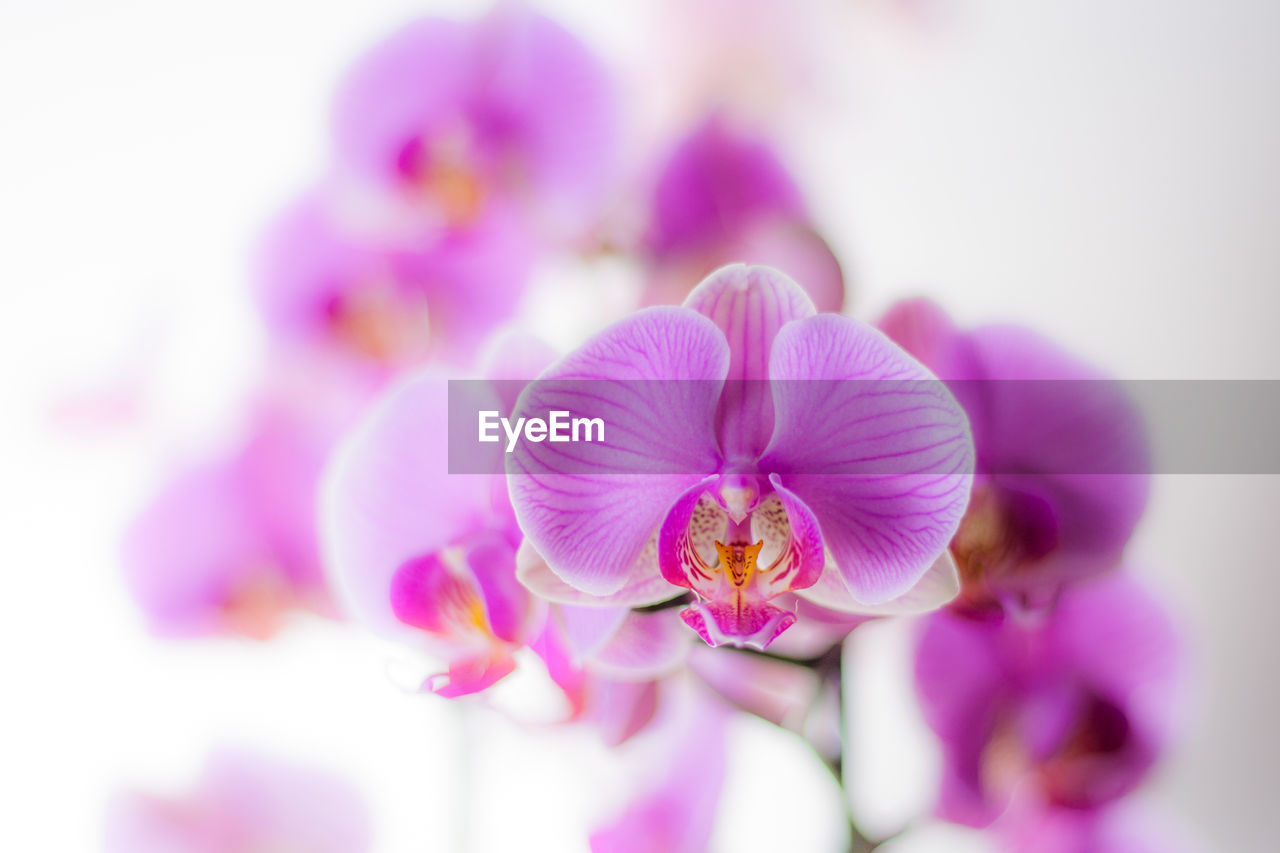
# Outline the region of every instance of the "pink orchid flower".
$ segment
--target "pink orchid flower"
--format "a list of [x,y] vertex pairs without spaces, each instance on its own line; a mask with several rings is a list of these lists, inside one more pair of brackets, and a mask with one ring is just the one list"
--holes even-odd
[[880,323],[882,330],[947,381],[970,417],[977,455],[977,474],[970,506],[951,547],[963,580],[962,605],[972,612],[992,611],[1004,605],[1039,606],[1051,601],[1062,585],[1115,568],[1146,505],[1149,489],[1148,448],[1141,416],[1120,385],[1041,337],[1023,328],[995,325],[964,332],[956,329],[938,307],[920,299],[897,304]]
[[[532,645],[542,651],[554,676],[564,686],[572,681],[570,700],[582,714],[587,690],[600,691],[599,684],[612,681],[641,685],[679,666],[684,650],[662,619],[630,613],[625,605],[586,611],[560,599],[553,609],[521,584],[519,563],[540,562],[524,548],[502,475],[448,473],[449,396],[446,379],[430,371],[401,382],[379,402],[346,441],[327,474],[322,507],[326,559],[334,585],[350,613],[374,630],[423,649],[448,662],[447,671],[429,679],[423,687],[450,698],[483,690],[514,670],[518,650]],[[511,380],[550,360],[544,350],[514,336],[499,342],[485,372],[490,378]],[[521,385],[510,381],[473,384],[495,409],[509,411],[513,401],[501,400],[502,389]]]
[[313,192],[292,207],[273,226],[259,251],[255,294],[274,349],[297,348],[323,353],[334,366],[363,372],[374,387],[403,369],[420,365],[430,358],[467,362],[493,330],[512,315],[531,272],[535,254],[535,242],[518,221],[500,211],[490,212],[472,227],[448,229],[429,237],[397,234],[388,222],[378,227],[359,223],[344,207],[340,196],[330,188]]
[[684,306],[649,308],[613,325],[548,369],[521,397],[520,413],[580,409],[586,399],[612,428],[613,441],[602,443],[521,443],[507,458],[508,482],[519,524],[555,579],[602,602],[637,604],[666,600],[685,587],[697,597],[681,616],[708,644],[732,643],[764,648],[796,620],[795,614],[771,602],[790,591],[838,610],[920,610],[941,606],[958,588],[945,550],[966,505],[973,450],[964,413],[942,384],[879,332],[846,316],[819,315],[801,287],[769,267],[730,266],[714,273],[691,293]]
[[484,475],[449,476],[447,454],[447,382],[436,374],[421,374],[398,385],[376,405],[339,451],[326,478],[322,514],[326,545],[326,559],[333,583],[350,614],[376,631],[412,643],[448,661],[448,671],[430,679],[424,687],[445,696],[459,696],[486,688],[515,669],[514,653],[535,637],[543,614],[539,605],[515,578],[515,555],[521,538],[498,482]]
[[815,228],[798,185],[766,141],[735,129],[723,116],[712,115],[674,148],[655,182],[643,252],[650,265],[648,298],[652,303],[679,302],[687,295],[691,282],[696,282],[725,263],[741,261],[775,267],[802,284],[820,311],[839,311],[845,300],[845,281],[839,262]]
[[125,578],[154,632],[162,636],[183,637],[230,634],[266,640],[276,632],[288,612],[299,609],[335,615],[320,561],[314,510],[318,482],[328,452],[348,417],[349,400],[295,395],[277,383],[257,400],[243,439],[232,452],[185,469],[169,482],[129,526],[122,541]]
[[1054,610],[1002,621],[974,620],[949,610],[929,616],[916,651],[916,682],[926,720],[942,740],[946,767],[939,810],[944,818],[975,826],[984,826],[1000,814],[1016,791],[1028,787],[1051,805],[1076,809],[1096,809],[1128,793],[1145,778],[1169,738],[1180,693],[1180,658],[1177,634],[1168,616],[1129,576],[1116,573],[1065,589]]
[[483,219],[494,208],[518,209],[529,230],[556,237],[573,236],[588,226],[610,184],[618,136],[614,84],[604,65],[580,42],[558,24],[519,4],[500,4],[482,18],[468,22],[431,18],[415,21],[393,35],[357,63],[340,87],[334,110],[334,152],[339,180],[391,197],[423,219],[427,228],[464,227]]

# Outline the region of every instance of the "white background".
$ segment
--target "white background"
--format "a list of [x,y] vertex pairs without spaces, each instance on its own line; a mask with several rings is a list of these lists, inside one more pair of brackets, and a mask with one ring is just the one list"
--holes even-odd
[[[245,296],[245,257],[263,222],[322,168],[328,92],[350,59],[426,5],[403,2],[31,3],[6,0],[0,8],[0,371],[3,380],[0,629],[5,690],[0,737],[7,850],[95,850],[105,796],[120,785],[181,786],[213,743],[245,743],[347,774],[372,800],[381,851],[530,849],[580,851],[591,783],[573,770],[599,757],[587,738],[543,731],[530,735],[483,714],[463,734],[454,705],[397,692],[386,675],[387,650],[350,628],[301,619],[269,646],[221,640],[171,646],[149,639],[121,585],[114,551],[120,527],[172,461],[226,432],[237,394],[251,376],[261,341]],[[900,2],[806,3],[798,31],[815,35],[816,79],[777,124],[824,228],[855,278],[854,314],[870,319],[900,295],[930,293],[967,323],[996,317],[1030,323],[1125,378],[1280,378],[1274,323],[1280,303],[1280,6],[1262,1]],[[1153,807],[1230,852],[1271,849],[1280,781],[1280,701],[1273,616],[1280,591],[1271,542],[1280,499],[1275,478],[1162,477],[1134,550],[1137,564],[1190,626],[1196,682],[1186,738],[1149,788]],[[752,802],[780,800],[745,769],[734,774],[718,849],[825,849],[836,831],[822,771],[786,736],[744,725],[732,768],[769,767],[783,805],[765,814]],[[858,757],[860,804],[870,824],[888,827],[927,796],[934,758],[902,694],[901,646],[890,629],[858,646],[868,660],[858,708],[879,735]],[[647,108],[633,138],[648,139],[682,108],[663,103],[665,26],[648,3],[578,4],[543,3],[636,77]],[[567,344],[580,330],[551,322],[550,298],[589,286],[572,278],[544,283],[527,312],[542,331]],[[68,399],[136,408],[91,429],[64,412]]]

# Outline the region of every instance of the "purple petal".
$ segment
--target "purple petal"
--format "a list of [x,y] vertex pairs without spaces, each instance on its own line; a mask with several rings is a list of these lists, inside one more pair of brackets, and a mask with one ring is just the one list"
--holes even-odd
[[444,698],[455,698],[483,691],[515,670],[516,661],[505,650],[495,650],[494,652],[471,658],[461,658],[450,663],[447,672],[430,678],[423,684],[423,689],[434,693]]
[[588,675],[586,681],[587,697],[582,719],[596,726],[605,745],[615,749],[646,729],[653,720],[658,708],[658,681],[614,681],[604,678]]
[[915,615],[937,610],[954,600],[960,591],[960,581],[955,562],[949,551],[944,550],[920,579],[905,594],[878,605],[863,604],[851,592],[838,571],[825,571],[815,585],[796,591],[798,596],[819,606],[843,613],[876,616]]
[[1006,851],[1034,850],[1040,853],[1185,853],[1202,847],[1189,839],[1186,829],[1164,815],[1149,814],[1127,802],[1103,810],[1085,810],[1056,808],[1024,798],[1029,802],[1017,804],[992,828]]
[[628,773],[629,803],[607,826],[592,832],[590,841],[592,853],[647,853],[652,850],[667,853],[702,853],[707,849],[715,822],[716,806],[722,790],[726,761],[725,711],[688,688],[676,697],[684,701],[664,703],[662,715],[644,749],[633,754],[639,765]]
[[399,568],[392,579],[389,594],[392,609],[397,619],[406,624],[432,633],[447,635],[460,631],[478,633],[483,629],[484,609],[479,594],[471,578],[462,575],[447,563],[439,553],[433,553],[409,561]]
[[228,632],[263,638],[273,633],[285,611],[299,606],[330,614],[332,607],[324,582],[316,540],[314,505],[320,471],[340,425],[346,421],[322,405],[303,406],[283,389],[272,388],[255,401],[244,443],[230,455],[182,473],[132,525],[124,541],[125,568],[129,582],[157,632],[173,636]]
[[401,366],[419,363],[432,353],[457,358],[467,357],[496,324],[510,318],[530,272],[535,252],[530,237],[509,208],[491,204],[470,227],[439,230],[402,239],[390,225],[369,226],[345,221],[353,218],[336,192],[327,188],[304,197],[280,218],[260,248],[255,278],[258,303],[275,337],[318,347],[362,363]]
[[520,161],[528,195],[537,200],[543,223],[553,221],[553,230],[577,230],[586,225],[611,187],[610,177],[616,165],[620,126],[615,84],[604,63],[574,36],[556,22],[519,5],[501,6],[478,24],[478,87],[471,100],[471,117],[477,138],[490,148],[500,164],[502,156]]
[[1166,611],[1130,575],[1120,572],[1072,587],[1060,600],[1054,618],[1054,629],[1063,654],[1081,671],[1087,673],[1092,687],[1122,706],[1133,728],[1155,748],[1163,745],[1179,722],[1184,696],[1183,646],[1176,625]]
[[843,269],[827,241],[811,226],[789,219],[762,219],[744,230],[737,242],[725,246],[718,262],[743,261],[750,264],[772,267],[800,285],[819,311],[825,313],[840,313],[846,299],[846,284]]
[[369,393],[363,385],[347,386],[340,377],[333,377],[325,395],[313,395],[305,399],[290,399],[292,388],[272,389],[256,402],[248,438],[237,459],[244,511],[254,519],[271,549],[272,561],[297,590],[321,590],[323,582],[315,508],[324,463],[346,427],[350,425],[352,407],[366,402]]
[[684,305],[710,318],[724,334],[729,346],[730,364],[716,418],[716,430],[725,460],[731,464],[757,459],[765,447],[773,430],[773,401],[768,385],[770,352],[780,329],[791,321],[813,316],[815,309],[811,300],[795,282],[773,269],[735,264],[718,270],[707,277],[687,298]]
[[126,579],[154,631],[164,636],[190,636],[217,632],[224,628],[223,609],[236,590],[252,582],[253,566],[267,564],[270,553],[251,517],[246,514],[242,498],[243,490],[234,465],[217,461],[182,473],[133,521],[124,538],[123,551]]
[[910,299],[895,303],[877,325],[888,337],[917,359],[941,379],[982,379],[969,339],[956,328],[946,313],[934,303],[925,299]]
[[694,648],[689,660],[691,669],[724,699],[736,707],[784,728],[800,732],[822,686],[820,680],[812,669],[760,656],[729,653],[709,648]]
[[518,581],[515,572],[515,552],[506,536],[496,533],[488,533],[466,540],[465,560],[482,598],[489,627],[495,637],[505,641],[523,643],[528,637],[538,610],[526,589]]
[[763,601],[745,601],[741,603],[721,600],[697,601],[681,613],[681,617],[708,646],[734,645],[763,651],[775,639],[796,621],[795,614]]
[[[616,747],[648,726],[657,708],[657,682],[650,680],[614,680],[598,675],[575,663],[563,618],[547,619],[546,629],[531,647],[545,662],[549,676],[563,691],[572,708],[570,719],[590,723],[596,727],[607,745]],[[557,608],[557,618],[564,615],[562,608]],[[599,628],[608,626],[597,624],[596,634],[600,634]]]
[[625,607],[579,607],[571,605],[561,605],[553,610],[554,616],[562,630],[566,648],[570,655],[570,662],[575,666],[582,666],[583,660],[598,651],[618,630],[630,611]]
[[942,805],[946,817],[975,825],[984,825],[1003,807],[1012,790],[1023,782],[1033,783],[1038,797],[1073,808],[1095,808],[1125,795],[1145,777],[1166,741],[1181,700],[1177,638],[1167,616],[1125,575],[1114,575],[1065,590],[1055,609],[1026,617],[981,622],[945,611],[930,618],[917,651],[916,680],[926,720],[942,740],[947,763]]
[[557,23],[522,7],[501,7],[473,24],[430,19],[411,24],[376,48],[353,69],[341,89],[335,107],[335,149],[341,168],[357,177],[411,190],[438,158],[443,162],[442,175],[456,176],[463,188],[462,212],[469,217],[476,203],[485,204],[498,194],[537,202],[539,222],[554,231],[581,228],[610,184],[608,178],[614,166],[618,131],[613,84],[602,64]]
[[[771,474],[769,479],[784,512],[784,518],[776,519],[775,523],[786,523],[786,542],[787,553],[779,558],[789,568],[781,574],[786,577],[785,590],[803,590],[818,582],[826,562],[820,525],[812,511],[796,494],[782,485],[780,477],[776,474]],[[752,528],[755,535],[764,537],[767,544],[767,533],[771,519],[767,502],[752,514]],[[781,583],[781,577],[772,582]]]
[[825,241],[813,230],[795,182],[764,142],[735,134],[721,118],[713,117],[679,145],[671,156],[657,182],[645,244],[655,264],[648,295],[650,302],[678,301],[693,283],[723,264],[742,261],[776,267],[801,284],[822,311],[839,311],[845,299],[842,269]]
[[[959,332],[936,306],[921,300],[897,304],[880,324],[885,331],[948,382],[970,417],[980,475],[971,512],[987,510],[985,518],[965,520],[958,543],[962,572],[970,562],[977,562],[987,594],[1015,593],[1032,601],[1050,599],[1062,583],[1114,568],[1145,507],[1148,493],[1148,452],[1141,416],[1120,385],[1106,380],[1102,373],[1028,330],[1007,326],[988,326],[969,332]],[[993,537],[987,531],[994,530],[1003,544],[998,553],[968,552]]]
[[782,216],[803,221],[804,204],[796,184],[772,151],[761,141],[748,139],[733,132],[723,120],[714,116],[676,147],[656,185],[650,227],[646,241],[652,252],[659,255],[698,250],[732,240],[757,218]]
[[779,332],[771,359],[776,425],[772,441],[760,463],[761,469],[780,474],[780,481],[811,509],[821,526],[822,537],[851,591],[864,604],[880,604],[906,593],[939,557],[954,533],[966,506],[973,467],[973,448],[965,415],[950,393],[922,367],[876,330],[843,316],[821,315],[788,325]]
[[474,48],[472,28],[456,21],[434,18],[413,22],[375,48],[354,67],[340,86],[334,107],[334,139],[336,156],[344,167],[379,180],[392,180],[399,177],[399,168],[406,149],[421,135],[442,134],[452,123],[456,123],[472,84],[472,55]]
[[466,644],[469,638],[488,646],[494,639],[522,643],[527,637],[535,609],[527,592],[516,580],[513,568],[514,552],[509,543],[497,534],[489,533],[465,541],[465,545],[430,553],[406,562],[393,576],[389,593],[393,613],[402,623]]
[[393,271],[399,281],[425,295],[432,339],[432,354],[467,363],[497,326],[512,319],[530,278],[540,250],[534,236],[513,206],[497,202],[489,204],[469,227],[444,229],[423,247],[416,239],[395,248]]
[[536,596],[552,603],[609,609],[616,606],[641,607],[668,600],[680,594],[680,590],[669,583],[658,573],[656,556],[647,559],[645,553],[633,563],[633,569],[627,580],[619,590],[604,597],[590,595],[568,584],[559,578],[530,544],[526,540],[517,551],[517,578],[522,585]]
[[702,591],[704,595],[711,595],[713,577],[702,567],[715,563],[714,541],[725,538],[727,518],[724,512],[708,495],[708,489],[718,478],[710,477],[692,486],[680,495],[664,518],[658,534],[658,562],[663,576],[671,585]]
[[942,611],[927,619],[917,647],[915,666],[916,687],[925,720],[943,742],[944,766],[939,811],[944,818],[972,826],[984,826],[994,819],[1003,804],[993,803],[985,787],[983,777],[984,753],[996,725],[999,708],[1007,695],[1005,671],[990,649],[991,626],[969,620],[946,611]]
[[356,429],[330,465],[322,497],[322,521],[327,565],[332,579],[353,614],[374,628],[404,637],[403,626],[392,613],[390,593],[393,575],[406,563],[431,554],[468,535],[489,529],[491,522],[491,478],[479,475],[449,475],[447,460],[447,388],[444,379],[425,374],[403,384],[385,397]]
[[823,567],[823,547],[816,521],[801,500],[775,484],[775,491],[751,511],[747,544],[756,541],[751,567],[739,581],[732,578],[724,563],[722,539],[732,544],[730,518],[707,491],[714,478],[707,479],[682,494],[664,520],[658,539],[659,561],[664,577],[674,585],[691,588],[701,599],[680,615],[709,645],[732,644],[764,649],[796,620],[793,613],[768,602],[798,585],[813,584]]
[[[1005,579],[1011,588],[1027,592],[1115,567],[1145,508],[1149,492],[1148,451],[1141,415],[1118,383],[1106,381],[1096,369],[1082,363],[1031,332],[1011,327],[986,327],[971,334],[972,349],[986,380],[1000,380],[960,384],[955,390],[961,403],[974,413],[973,426],[979,469],[995,472],[991,479],[995,489],[1012,502],[1029,495],[1048,511],[1054,532],[1049,542],[1027,541],[1029,570],[1013,573]],[[1098,471],[1135,472],[1110,474]]]
[[587,666],[593,673],[617,680],[640,681],[662,677],[675,671],[687,660],[692,638],[672,610],[650,613],[630,612],[601,646],[590,655]]
[[[522,443],[508,458],[509,489],[522,530],[553,571],[569,584],[601,597],[621,590],[675,498],[718,468],[717,448],[711,429],[715,403],[730,359],[723,337],[712,323],[696,313],[678,308],[653,308],[619,322],[558,363],[522,396],[521,411],[580,410],[584,388],[591,394],[592,414],[602,417],[611,430],[607,443]],[[635,382],[652,379],[693,381]]]

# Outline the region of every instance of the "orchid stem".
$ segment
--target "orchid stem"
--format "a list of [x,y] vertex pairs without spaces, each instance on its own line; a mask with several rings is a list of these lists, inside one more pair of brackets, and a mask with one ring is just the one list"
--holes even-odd
[[850,840],[848,853],[868,853],[877,849],[886,839],[877,841],[869,838],[860,830],[853,815],[844,776],[844,754],[848,744],[848,722],[844,678],[844,643],[840,642],[818,656],[806,658],[798,658],[770,652],[732,646],[723,647],[733,651],[809,669],[817,675],[821,685],[814,702],[820,702],[824,694],[830,691],[837,697],[839,718],[838,743],[834,749],[827,750],[798,732],[808,743],[834,778],[840,790]]
[[844,774],[845,768],[844,755],[848,747],[849,722],[845,690],[844,667],[845,645],[842,641],[829,651],[817,668],[818,674],[834,693],[838,701],[839,720],[838,725],[839,738],[836,754],[828,760],[828,765],[836,780],[839,787],[849,835],[849,853],[870,853],[879,845],[864,835],[858,826],[852,811]]

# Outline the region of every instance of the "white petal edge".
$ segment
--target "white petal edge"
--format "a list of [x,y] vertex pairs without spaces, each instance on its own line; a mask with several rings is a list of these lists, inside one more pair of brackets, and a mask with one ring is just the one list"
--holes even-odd
[[669,583],[661,576],[655,561],[651,572],[644,572],[638,577],[631,577],[619,591],[607,596],[595,596],[570,586],[552,571],[545,560],[526,539],[516,553],[516,575],[520,583],[536,596],[551,603],[590,607],[645,606],[662,602],[681,595],[685,590]]
[[954,600],[960,591],[960,581],[957,568],[949,549],[945,549],[916,583],[902,595],[881,604],[865,604],[857,600],[845,584],[840,574],[834,567],[830,559],[819,580],[813,587],[792,592],[818,606],[847,613],[872,616],[902,616],[923,614],[939,609]]

